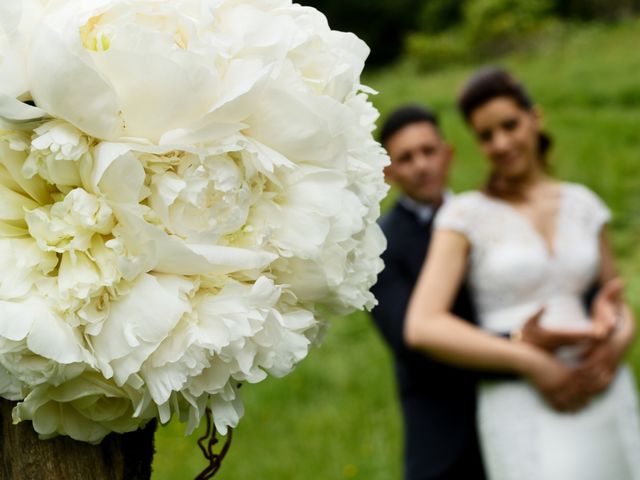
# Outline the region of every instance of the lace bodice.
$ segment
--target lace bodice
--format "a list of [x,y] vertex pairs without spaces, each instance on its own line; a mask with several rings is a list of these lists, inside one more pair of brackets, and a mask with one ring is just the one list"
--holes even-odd
[[587,321],[581,297],[595,279],[599,264],[599,231],[610,216],[609,211],[595,194],[585,187],[577,184],[562,183],[560,204],[556,218],[555,233],[551,250],[530,221],[508,203],[477,191],[468,192],[457,196],[446,203],[436,217],[435,228],[455,230],[465,235],[471,243],[469,266],[469,283],[475,299],[481,327],[495,331],[508,331],[518,327],[542,306],[546,309],[542,321],[544,325],[568,328],[584,326]]

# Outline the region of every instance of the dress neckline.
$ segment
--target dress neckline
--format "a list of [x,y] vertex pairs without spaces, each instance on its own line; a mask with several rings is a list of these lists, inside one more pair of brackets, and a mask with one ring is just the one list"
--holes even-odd
[[560,221],[564,208],[566,193],[566,185],[562,182],[558,183],[559,189],[558,202],[555,215],[553,221],[553,231],[551,237],[547,238],[541,231],[537,229],[533,222],[527,217],[519,211],[510,203],[504,200],[498,198],[492,197],[481,191],[480,192],[484,198],[502,207],[507,211],[511,212],[522,223],[531,231],[541,244],[546,254],[549,259],[555,259],[558,253],[558,240],[560,228]]

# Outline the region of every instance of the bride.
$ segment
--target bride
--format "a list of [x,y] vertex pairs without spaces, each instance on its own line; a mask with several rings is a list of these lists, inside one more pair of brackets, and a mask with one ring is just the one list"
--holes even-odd
[[[551,141],[541,128],[539,114],[524,88],[502,69],[490,68],[476,72],[462,91],[458,104],[492,170],[483,190],[465,193],[449,201],[438,214],[431,249],[410,303],[405,329],[407,343],[447,362],[480,369],[504,369],[521,375],[517,379],[487,380],[479,386],[478,421],[482,448],[489,477],[494,480],[567,480],[640,479],[640,426],[634,382],[628,367],[615,367],[632,339],[634,327],[630,309],[620,302],[614,332],[616,340],[611,366],[581,377],[595,391],[602,389],[584,408],[573,412],[576,402],[572,390],[558,388],[569,375],[579,375],[589,370],[583,359],[598,344],[561,347],[552,356],[518,341],[508,341],[489,332],[518,331],[528,317],[540,312],[542,326],[561,329],[593,329],[584,311],[582,296],[595,281],[603,285],[617,276],[604,229],[610,213],[598,197],[582,185],[557,182],[547,175],[547,153]],[[476,301],[482,332],[448,313],[451,302],[466,273]]]

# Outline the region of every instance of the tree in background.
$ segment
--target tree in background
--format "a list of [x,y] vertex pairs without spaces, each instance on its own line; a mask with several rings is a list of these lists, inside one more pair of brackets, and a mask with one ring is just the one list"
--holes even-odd
[[402,53],[406,32],[417,30],[419,13],[424,0],[300,0],[299,3],[317,8],[326,15],[332,28],[344,31],[353,31],[368,44],[371,49],[371,53],[367,63],[371,66],[386,64],[396,59]]
[[640,12],[640,0],[554,0],[555,7],[554,10],[560,17],[572,19],[587,20],[601,19],[610,20],[614,20]]
[[392,62],[404,53],[425,68],[506,52],[521,45],[527,45],[532,36],[539,32],[545,33],[545,28],[560,20],[611,21],[637,14],[640,10],[640,0],[401,0],[298,0],[303,4],[315,7],[326,15],[332,28],[345,31],[352,31],[365,40],[371,49],[368,66],[379,66]]

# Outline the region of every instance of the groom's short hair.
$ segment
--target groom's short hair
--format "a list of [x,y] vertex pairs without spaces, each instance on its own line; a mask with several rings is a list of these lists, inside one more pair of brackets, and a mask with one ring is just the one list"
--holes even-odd
[[418,104],[410,104],[398,108],[391,113],[386,119],[382,125],[380,132],[380,143],[385,146],[390,137],[408,125],[422,122],[426,122],[434,126],[436,130],[440,133],[439,123],[437,115],[431,110]]

